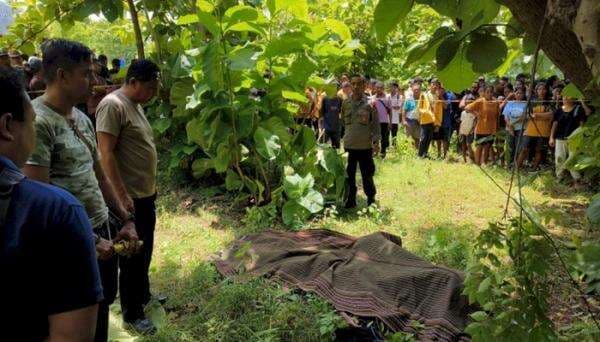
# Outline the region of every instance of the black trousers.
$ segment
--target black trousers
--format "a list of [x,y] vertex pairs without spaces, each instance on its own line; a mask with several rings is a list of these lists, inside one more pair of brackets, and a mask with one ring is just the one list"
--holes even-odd
[[336,149],[339,149],[340,147],[340,133],[335,131],[330,131],[326,130],[325,133],[325,140],[327,141],[331,141],[332,147]]
[[419,145],[418,154],[419,157],[426,157],[428,154],[429,147],[433,138],[434,128],[434,123],[430,124],[421,125],[420,141]]
[[144,317],[144,307],[149,301],[151,297],[148,272],[153,251],[155,224],[156,226],[156,210],[155,205],[156,195],[150,197],[138,199],[134,199],[136,230],[139,238],[144,243],[141,252],[129,258],[124,257],[120,258],[120,269],[121,271],[119,279],[120,283],[121,305],[124,319],[128,323]]
[[395,139],[397,136],[398,131],[399,127],[399,124],[391,124],[391,135],[393,139],[393,143],[395,143]]
[[389,123],[388,123],[380,123],[381,143],[381,154],[385,156],[387,149],[389,146],[390,125]]
[[376,194],[376,190],[373,178],[375,171],[375,166],[373,158],[373,153],[372,149],[361,150],[345,149],[348,153],[347,180],[348,194],[347,203],[355,204],[356,202],[357,189],[356,182],[356,176],[357,166],[360,167],[364,191],[369,200],[374,200]]
[[[115,300],[118,289],[118,263],[119,257],[115,255],[110,260],[102,260],[98,259],[99,270],[103,289],[104,300],[98,305],[98,314],[96,328],[95,342],[106,342],[108,339],[109,317],[109,307]],[[94,229],[94,232],[103,238],[109,240],[113,239],[117,232],[117,228],[107,222],[100,227]]]

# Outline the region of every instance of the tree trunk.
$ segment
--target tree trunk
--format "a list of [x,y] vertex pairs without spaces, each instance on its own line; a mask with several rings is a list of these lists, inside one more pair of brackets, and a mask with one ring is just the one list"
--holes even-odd
[[127,0],[133,26],[136,42],[138,54],[138,59],[145,59],[144,44],[139,22],[138,15],[135,5],[133,0]]
[[[549,20],[546,25],[541,41],[540,46],[546,55],[565,75],[569,79],[582,91],[586,88],[592,79],[592,70],[587,60],[577,36],[573,30],[570,19],[556,18],[556,20]],[[504,4],[508,7],[515,18],[525,29],[527,35],[536,39],[540,29],[545,12],[547,0],[504,0]],[[571,2],[575,14],[578,7],[575,0]]]

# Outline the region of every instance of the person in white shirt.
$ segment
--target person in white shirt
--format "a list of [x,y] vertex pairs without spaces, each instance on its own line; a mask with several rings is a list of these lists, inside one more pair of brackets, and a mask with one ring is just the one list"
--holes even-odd
[[397,134],[401,118],[401,113],[404,101],[403,91],[401,90],[397,81],[392,81],[390,87],[391,92],[388,96],[389,101],[392,110],[390,132],[391,130],[392,142],[395,147]]

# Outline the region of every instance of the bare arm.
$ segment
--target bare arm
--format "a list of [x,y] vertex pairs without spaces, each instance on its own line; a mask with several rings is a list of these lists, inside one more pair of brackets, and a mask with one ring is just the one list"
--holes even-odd
[[586,116],[590,116],[592,113],[592,109],[584,102],[586,101],[580,100],[580,102],[584,110],[584,112]]
[[48,316],[49,326],[49,333],[48,342],[84,342],[93,341],[95,336],[98,305],[93,305],[84,308],[52,315]]
[[554,114],[553,113],[552,111],[548,111],[548,112],[535,113],[535,118],[543,120],[550,120],[552,119]]
[[[114,240],[117,241],[124,239],[133,241],[137,241],[138,237],[134,222],[129,219],[129,213],[134,211],[133,203],[128,195],[128,197],[131,202],[129,204],[123,203],[116,193],[110,178],[105,175],[103,167],[105,157],[103,157],[100,163],[95,163],[94,169],[99,186],[105,200],[109,206],[119,218],[123,224],[123,226],[119,231]],[[114,154],[111,152],[112,158],[114,162]],[[116,169],[116,162],[112,164]]]
[[95,166],[95,170],[103,195],[107,201],[117,212],[120,216],[127,217],[127,210],[133,211],[133,203],[128,193],[119,171],[114,153],[118,138],[110,134],[102,132],[97,132],[98,142],[98,146],[101,156],[100,164]]
[[22,168],[24,173],[28,178],[41,182],[46,183],[50,183],[49,170],[49,168],[47,167],[35,165],[26,165]]

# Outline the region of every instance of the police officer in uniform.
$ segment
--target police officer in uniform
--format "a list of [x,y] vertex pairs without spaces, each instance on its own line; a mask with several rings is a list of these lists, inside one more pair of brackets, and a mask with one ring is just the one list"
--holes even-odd
[[342,108],[342,115],[344,122],[345,131],[344,140],[344,147],[348,154],[347,177],[347,197],[345,205],[346,208],[352,208],[356,207],[356,197],[357,191],[355,174],[358,166],[360,167],[364,190],[367,197],[367,203],[370,205],[375,202],[376,189],[373,179],[375,171],[375,167],[373,155],[379,152],[380,128],[377,112],[370,104],[364,93],[366,85],[365,77],[358,75],[351,77],[351,85],[353,89],[351,97],[344,101]]

